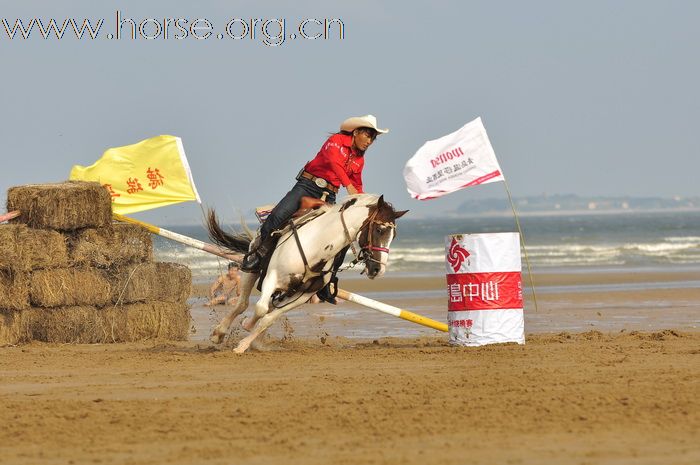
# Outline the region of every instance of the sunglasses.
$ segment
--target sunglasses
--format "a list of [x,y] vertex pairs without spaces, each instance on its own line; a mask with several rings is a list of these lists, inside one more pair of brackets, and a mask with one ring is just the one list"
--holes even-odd
[[377,137],[378,133],[377,131],[371,128],[359,128],[358,131],[363,133],[367,136],[373,140]]

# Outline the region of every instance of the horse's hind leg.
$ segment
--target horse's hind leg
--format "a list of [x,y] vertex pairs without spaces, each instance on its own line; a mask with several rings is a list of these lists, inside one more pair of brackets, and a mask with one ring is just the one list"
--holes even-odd
[[259,274],[242,272],[240,282],[241,294],[231,311],[222,320],[215,328],[210,338],[212,342],[217,344],[222,342],[235,318],[247,309],[249,302],[249,298],[257,278]]
[[271,300],[273,294],[277,289],[278,282],[277,281],[277,274],[276,270],[269,270],[262,284],[261,291],[261,295],[256,304],[254,313],[243,321],[242,326],[246,331],[252,331],[258,320],[268,313]]
[[282,307],[277,308],[261,317],[249,335],[240,341],[234,352],[241,354],[246,351],[254,340],[271,326],[278,317],[290,310],[307,302],[314,293],[310,293],[304,294],[298,298],[293,300]]

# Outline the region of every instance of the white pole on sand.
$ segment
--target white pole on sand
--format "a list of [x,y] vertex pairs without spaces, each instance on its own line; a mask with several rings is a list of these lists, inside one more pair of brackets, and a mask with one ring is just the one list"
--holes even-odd
[[387,314],[418,324],[444,332],[448,331],[447,324],[436,321],[409,311],[405,310],[346,291],[338,288],[337,297]]
[[233,261],[241,262],[243,254],[233,253],[215,245],[211,244],[186,236],[128,217],[114,213],[113,216],[116,220],[141,226],[153,233],[186,245],[221,257]]

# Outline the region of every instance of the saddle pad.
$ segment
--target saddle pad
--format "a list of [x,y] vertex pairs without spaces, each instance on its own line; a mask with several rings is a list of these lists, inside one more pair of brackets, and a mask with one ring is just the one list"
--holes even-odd
[[[315,209],[310,210],[297,218],[293,220],[297,228],[299,228],[325,213],[326,212],[331,209],[331,205],[325,205]],[[272,235],[280,237],[287,233],[291,231],[291,220],[284,227],[277,230],[272,233]]]

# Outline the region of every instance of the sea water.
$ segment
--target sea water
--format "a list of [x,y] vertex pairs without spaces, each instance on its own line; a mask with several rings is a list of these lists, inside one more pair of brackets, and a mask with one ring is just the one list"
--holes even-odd
[[[611,312],[604,300],[596,300],[594,293],[601,296],[612,291],[632,291],[646,289],[700,288],[700,212],[636,213],[590,215],[527,216],[520,219],[530,264],[534,273],[568,273],[685,271],[698,272],[698,280],[680,282],[591,284],[537,287],[537,295],[549,294],[557,307],[553,313],[544,308],[534,311],[528,279],[524,279],[526,332],[531,332],[638,329],[700,326],[700,318],[689,321],[687,308],[697,307],[697,302],[673,303],[677,307],[668,312],[669,303],[662,300],[638,301],[615,305],[629,308]],[[392,242],[387,276],[445,276],[444,236],[451,234],[518,231],[513,218],[493,217],[477,217],[460,219],[398,220],[398,237]],[[295,337],[316,337],[322,340],[330,335],[364,339],[389,336],[412,337],[431,334],[435,331],[351,304],[325,304],[305,306],[287,314],[288,323],[285,327],[295,329]],[[226,270],[226,260],[157,236],[153,239],[156,260],[181,263],[191,268],[194,283],[209,283]],[[440,321],[446,318],[446,291],[441,289],[429,291],[392,290],[364,293],[366,297],[412,307],[408,309]],[[190,336],[193,341],[206,341],[211,329],[228,311],[226,307],[204,308],[205,298],[191,298],[195,332]],[[168,226],[170,230],[205,241],[209,240],[203,226]],[[593,299],[585,304],[566,300],[569,292],[586,293]],[[354,270],[341,275],[341,280],[364,279]],[[271,328],[271,335],[279,337],[284,333],[279,324]],[[528,269],[523,255],[523,271]]]
[[[536,216],[528,216],[520,219],[528,258],[534,272],[593,272],[603,269],[616,269],[622,271],[649,270],[700,270],[700,212],[630,213],[619,214]],[[473,218],[414,220],[408,218],[399,220],[396,237],[391,246],[389,271],[393,275],[439,275],[445,272],[445,258],[444,237],[449,234],[517,231],[514,219],[499,217],[477,217]],[[195,282],[207,282],[227,267],[223,259],[157,236],[154,241],[156,260],[181,263],[190,267]],[[205,241],[209,240],[202,226],[171,226],[167,229]],[[523,269],[527,265],[523,255]]]

